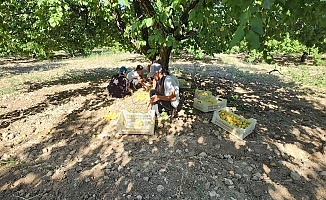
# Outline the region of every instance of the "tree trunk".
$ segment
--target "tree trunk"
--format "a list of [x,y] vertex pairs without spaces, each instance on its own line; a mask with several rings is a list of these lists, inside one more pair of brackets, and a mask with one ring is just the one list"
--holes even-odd
[[162,46],[160,50],[160,64],[162,65],[163,71],[164,72],[166,72],[168,70],[168,66],[171,52],[172,51],[172,47],[164,46],[166,47]]

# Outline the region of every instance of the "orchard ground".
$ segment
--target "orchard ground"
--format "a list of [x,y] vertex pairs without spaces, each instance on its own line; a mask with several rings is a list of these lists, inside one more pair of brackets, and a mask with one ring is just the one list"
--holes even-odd
[[[147,66],[146,60],[138,54],[121,53],[112,55],[94,55],[87,58],[64,59],[48,61],[16,60],[1,59],[0,78],[1,87],[0,112],[0,150],[0,199],[175,199],[326,199],[326,113],[325,66],[315,66],[292,63],[252,65],[244,62],[241,55],[217,55],[213,58],[194,60],[191,56],[175,57],[171,60],[170,69],[178,76],[191,81],[193,88],[181,90],[182,99],[178,114],[173,120],[159,124],[153,136],[145,135],[127,135],[117,136],[114,120],[106,120],[107,113],[128,109],[141,112],[146,111],[146,98],[129,97],[116,100],[108,100],[106,87],[111,76],[123,65],[131,69],[140,64]],[[212,123],[206,123],[212,118],[213,112],[204,113],[192,108],[194,88],[209,90],[228,101],[228,106],[236,108],[236,113],[247,118],[254,118],[258,121],[255,130],[243,140],[239,140]],[[280,70],[268,73],[274,69]]]

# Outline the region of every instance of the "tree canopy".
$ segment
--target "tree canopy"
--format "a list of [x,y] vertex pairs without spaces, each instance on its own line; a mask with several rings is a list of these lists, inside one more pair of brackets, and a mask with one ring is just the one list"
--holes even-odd
[[113,0],[13,0],[0,2],[0,52],[4,55],[14,54],[18,55],[31,54],[46,56],[55,51],[62,50],[73,54],[78,52],[85,53],[97,47],[109,47],[117,44],[121,45],[123,49],[140,53],[146,56],[149,60],[161,59],[161,64],[167,69],[171,51],[176,50],[201,51],[209,55],[226,51],[242,42],[249,49],[256,49],[260,51],[267,51],[266,42],[272,39],[280,40],[289,35],[291,39],[296,39],[308,47],[319,47],[320,51],[325,52],[326,18],[326,0],[306,0],[302,1],[290,0],[157,0],[121,0],[117,1]]

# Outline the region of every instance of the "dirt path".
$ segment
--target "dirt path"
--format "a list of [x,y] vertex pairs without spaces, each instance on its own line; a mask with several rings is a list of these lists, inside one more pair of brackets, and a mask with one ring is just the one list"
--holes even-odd
[[[290,82],[283,75],[266,73],[274,66],[257,66],[244,64],[235,57],[222,55],[209,62],[176,59],[172,61],[174,73],[192,82],[192,89],[182,89],[182,103],[177,117],[167,123],[160,123],[154,135],[125,135],[117,138],[114,120],[108,121],[103,118],[109,111],[117,112],[123,109],[145,111],[146,102],[140,102],[130,97],[118,100],[108,100],[106,88],[110,75],[114,73],[119,66],[124,65],[131,68],[140,63],[147,65],[141,56],[126,54],[120,54],[113,56],[59,61],[54,63],[7,63],[1,66],[1,82],[4,87],[9,88],[8,82],[24,78],[31,79],[16,93],[2,95],[0,102],[0,132],[2,136],[0,142],[0,199],[172,199],[326,199],[326,94],[323,90],[310,87],[297,88],[296,83]],[[237,113],[245,117],[257,119],[257,125],[253,133],[243,140],[239,140],[212,123],[205,123],[212,118],[213,113],[204,113],[192,108],[194,88],[209,90],[227,100],[230,107],[236,107]],[[45,78],[35,81],[32,76],[41,75]]]

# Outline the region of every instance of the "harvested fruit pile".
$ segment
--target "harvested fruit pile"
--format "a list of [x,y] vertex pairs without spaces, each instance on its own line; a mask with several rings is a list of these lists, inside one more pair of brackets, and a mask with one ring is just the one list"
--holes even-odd
[[136,92],[135,95],[135,99],[137,102],[141,102],[148,101],[149,99],[149,93],[145,91],[141,90],[140,90]]
[[212,97],[212,93],[207,91],[197,90],[197,94],[200,96],[204,96],[202,97],[207,99],[211,97]]
[[195,108],[203,112],[209,112],[213,111],[226,107],[226,103],[227,103],[226,99],[222,99],[217,97],[218,96],[213,96],[212,92],[210,91],[200,90],[196,89],[195,91],[194,100],[194,108]]
[[114,112],[110,111],[106,114],[108,115],[103,116],[102,118],[107,120],[108,121],[115,119],[117,119],[119,117],[120,113],[121,112]]
[[207,99],[203,101],[211,104],[216,104],[218,102],[214,99]]
[[239,128],[246,129],[251,123],[246,120],[247,119],[242,119],[225,110],[221,110],[219,116],[219,117],[227,122],[233,126],[237,128]]
[[134,126],[136,127],[140,127],[144,126],[144,122],[142,120],[138,120],[136,119]]

